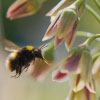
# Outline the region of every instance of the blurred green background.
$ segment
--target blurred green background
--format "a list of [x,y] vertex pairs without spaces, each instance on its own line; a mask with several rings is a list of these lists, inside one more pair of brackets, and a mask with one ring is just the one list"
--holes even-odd
[[[52,81],[51,75],[49,75],[45,81],[39,83],[34,81],[35,80],[26,73],[24,73],[17,79],[10,78],[10,76],[14,75],[16,73],[10,73],[5,66],[5,60],[7,56],[7,53],[0,51],[0,100],[65,100],[66,96],[68,95],[69,89],[69,84],[67,83],[59,83]],[[32,16],[19,19],[12,21],[6,18],[7,8],[16,0],[0,0],[0,36],[4,36],[8,39],[11,40],[20,46],[33,45],[37,47],[47,42],[41,42],[41,41],[50,22],[49,20],[50,18],[45,16],[45,15],[55,4],[61,0],[47,0],[47,1],[40,10],[36,14]],[[81,21],[80,25],[79,30],[82,30],[94,33],[100,33],[100,23],[85,9],[83,16],[81,17]],[[57,49],[56,53],[57,57],[56,58],[57,61],[61,60],[66,54],[66,51],[64,45],[62,45]],[[100,15],[100,11],[96,6],[93,0],[87,0],[88,4],[92,6]],[[81,42],[85,40],[82,38],[77,38],[75,45],[79,44]],[[63,53],[60,52],[64,51],[63,52]]]

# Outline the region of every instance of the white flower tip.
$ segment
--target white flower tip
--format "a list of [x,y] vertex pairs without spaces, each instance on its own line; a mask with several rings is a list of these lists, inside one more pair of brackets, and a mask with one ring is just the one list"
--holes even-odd
[[52,16],[52,10],[50,10],[47,14],[46,12],[46,16]]
[[47,37],[43,37],[42,41],[46,41],[47,39]]
[[48,12],[46,15],[46,16],[50,16]]
[[46,41],[47,40],[51,38],[45,35],[42,40],[42,41]]

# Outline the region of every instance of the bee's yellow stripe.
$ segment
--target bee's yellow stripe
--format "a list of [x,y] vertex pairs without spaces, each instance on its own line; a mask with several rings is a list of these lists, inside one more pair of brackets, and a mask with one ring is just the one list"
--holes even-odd
[[14,60],[17,56],[19,54],[16,52],[15,52],[11,54],[11,56]]
[[8,65],[8,69],[11,71],[13,71],[12,66],[10,61],[8,59],[7,63]]
[[36,49],[35,48],[34,46],[27,46],[26,48],[31,51],[32,50]]

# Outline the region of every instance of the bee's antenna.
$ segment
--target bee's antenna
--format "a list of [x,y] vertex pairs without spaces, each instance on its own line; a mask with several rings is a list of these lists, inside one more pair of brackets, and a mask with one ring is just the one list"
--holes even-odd
[[40,50],[46,48],[44,47],[48,47],[48,45],[43,45],[39,48]]

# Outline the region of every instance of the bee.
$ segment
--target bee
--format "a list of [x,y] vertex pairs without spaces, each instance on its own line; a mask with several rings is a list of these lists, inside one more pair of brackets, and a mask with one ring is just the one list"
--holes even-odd
[[5,49],[6,50],[12,53],[8,56],[8,57],[6,61],[6,65],[11,72],[14,71],[16,71],[16,75],[12,76],[13,77],[18,78],[21,74],[24,69],[28,69],[28,68],[32,62],[34,63],[35,62],[35,58],[38,58],[43,60],[47,63],[42,54],[42,53],[41,49],[43,48],[36,48],[33,46],[27,46],[22,48],[18,46],[14,43],[9,40],[1,38],[0,40],[2,41],[4,45],[3,45]]

